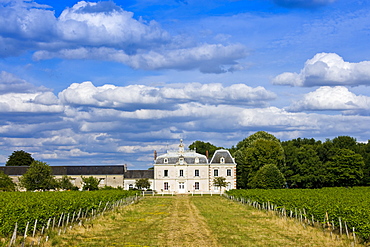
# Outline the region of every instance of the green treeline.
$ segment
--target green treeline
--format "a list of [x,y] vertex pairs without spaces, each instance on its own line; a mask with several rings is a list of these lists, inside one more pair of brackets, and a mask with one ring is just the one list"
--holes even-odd
[[264,131],[259,131],[241,141],[235,146],[229,149],[237,164],[237,188],[311,188],[334,187],[366,186],[370,186],[370,142],[366,143],[358,143],[355,138],[347,136],[340,136],[331,140],[329,139],[323,142],[314,139],[300,138],[282,142],[274,136]]

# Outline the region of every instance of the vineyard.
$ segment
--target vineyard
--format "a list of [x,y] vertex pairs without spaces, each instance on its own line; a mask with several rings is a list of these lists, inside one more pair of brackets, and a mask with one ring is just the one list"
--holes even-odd
[[359,187],[355,188],[334,188],[312,189],[286,189],[264,190],[260,189],[242,190],[234,190],[227,192],[228,196],[233,198],[238,201],[249,202],[252,204],[266,207],[267,206],[281,212],[285,212],[285,215],[299,217],[310,220],[312,222],[318,222],[323,225],[327,224],[332,227],[337,226],[337,228],[346,226],[351,230],[355,230],[356,235],[366,241],[370,241],[370,213],[369,209],[370,203],[370,187]]
[[0,193],[0,236],[9,238],[13,234],[21,234],[26,236],[28,230],[28,233],[44,231],[47,229],[59,227],[80,219],[88,217],[111,208],[114,204],[121,201],[126,198],[135,196],[135,191],[107,190],[102,191],[87,191],[83,192],[77,191],[53,192],[6,192]]

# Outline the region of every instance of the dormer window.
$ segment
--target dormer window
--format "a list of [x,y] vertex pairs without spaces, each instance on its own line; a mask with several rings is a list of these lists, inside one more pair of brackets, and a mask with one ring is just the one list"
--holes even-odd
[[184,158],[179,158],[179,162],[181,166],[182,165],[184,164]]
[[223,157],[220,158],[220,163],[223,164],[225,163],[225,158]]
[[198,164],[199,162],[199,158],[197,156],[195,159],[195,164]]
[[164,158],[164,164],[168,164],[168,158]]

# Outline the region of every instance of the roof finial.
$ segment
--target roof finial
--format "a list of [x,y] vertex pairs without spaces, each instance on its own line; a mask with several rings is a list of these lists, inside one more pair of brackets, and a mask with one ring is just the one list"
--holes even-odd
[[184,140],[180,139],[179,149],[179,153],[184,153],[184,146],[183,141]]

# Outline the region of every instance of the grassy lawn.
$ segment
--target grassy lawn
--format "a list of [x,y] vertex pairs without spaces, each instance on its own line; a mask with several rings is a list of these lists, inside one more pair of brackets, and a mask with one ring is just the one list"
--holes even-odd
[[138,203],[118,209],[81,227],[76,227],[65,234],[52,237],[48,244],[56,246],[205,246],[330,246],[348,246],[350,244],[332,240],[329,236],[325,236],[319,229],[305,228],[300,224],[290,220],[285,220],[256,210],[218,196],[176,196],[172,197],[146,197]]

